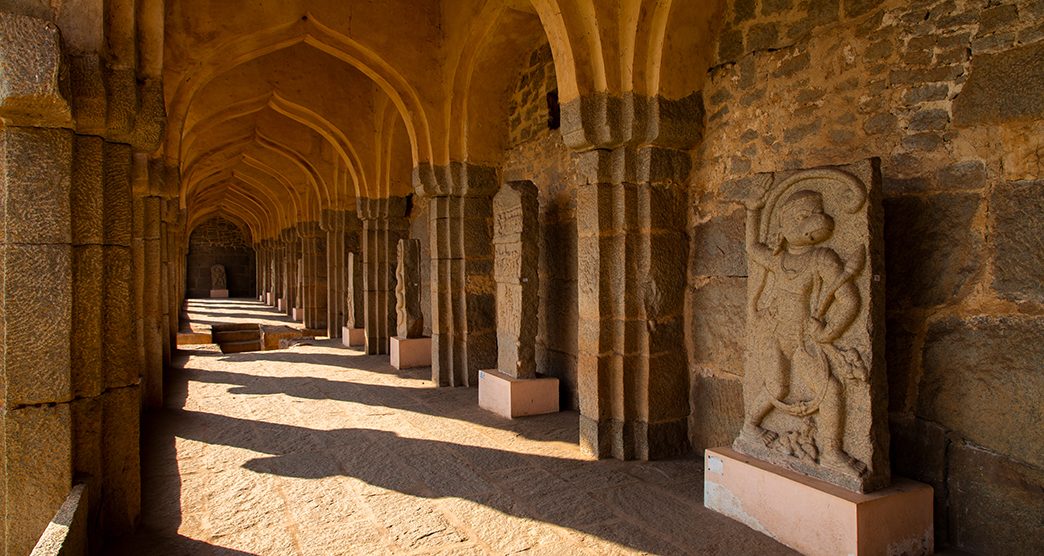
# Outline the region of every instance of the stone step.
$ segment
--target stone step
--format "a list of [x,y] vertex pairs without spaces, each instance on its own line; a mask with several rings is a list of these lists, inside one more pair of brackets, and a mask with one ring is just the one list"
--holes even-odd
[[227,342],[219,344],[222,353],[226,354],[247,352],[254,351],[261,351],[263,347],[260,339],[254,339],[256,340],[243,341]]
[[247,341],[259,341],[261,338],[261,331],[258,329],[250,330],[216,331],[212,333],[214,343],[222,344],[223,343]]

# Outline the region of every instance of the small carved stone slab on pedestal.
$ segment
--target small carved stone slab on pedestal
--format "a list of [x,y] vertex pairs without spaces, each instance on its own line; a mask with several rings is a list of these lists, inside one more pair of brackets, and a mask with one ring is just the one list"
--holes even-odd
[[210,298],[229,298],[229,291],[226,289],[211,289],[210,292]]
[[401,338],[419,338],[423,336],[424,326],[423,314],[421,308],[420,283],[420,241],[416,239],[403,239],[398,241],[397,250],[396,283],[395,287],[397,336]]
[[538,323],[539,287],[538,263],[539,255],[538,204],[537,189],[533,183],[526,181],[505,183],[493,199],[494,233],[494,276],[496,284],[496,301],[498,360],[496,370],[484,370],[479,373],[479,407],[509,418],[555,412],[559,411],[559,396],[558,379],[537,377],[535,358],[535,341]]

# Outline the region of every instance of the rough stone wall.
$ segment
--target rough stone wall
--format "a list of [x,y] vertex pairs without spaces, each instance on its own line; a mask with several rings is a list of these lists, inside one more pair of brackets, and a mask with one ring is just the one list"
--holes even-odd
[[696,450],[730,443],[742,423],[741,387],[746,286],[742,209],[718,200],[721,184],[758,172],[843,164],[880,156],[885,194],[887,329],[893,472],[929,483],[936,491],[937,542],[981,553],[1041,553],[1044,537],[1020,534],[1025,525],[1044,522],[1044,442],[1040,397],[1044,387],[1040,338],[1044,330],[1044,258],[1041,242],[1044,201],[1041,160],[1044,132],[1044,4],[1038,1],[924,0],[878,2],[862,0],[730,0],[718,43],[718,64],[711,69],[704,93],[708,116],[704,143],[694,157],[687,333],[692,382],[690,438]]
[[550,46],[546,44],[530,53],[527,65],[522,71],[510,104],[510,145],[514,147],[538,138],[548,130],[548,94],[557,90],[557,80]]
[[[512,141],[528,135],[528,140],[516,145],[508,152],[502,168],[502,181],[530,180],[537,186],[539,193],[540,262],[539,267],[540,289],[539,325],[536,342],[536,359],[538,372],[559,378],[562,390],[560,401],[563,408],[578,409],[576,364],[577,356],[577,328],[576,177],[576,171],[570,149],[564,144],[559,130],[548,130],[546,92],[554,88],[556,79],[548,46],[535,50],[530,58],[530,66],[521,74],[515,95],[515,99],[528,98],[527,106],[514,106],[513,114],[530,114],[523,120],[529,124],[516,124],[512,115]],[[535,86],[534,74],[541,76],[541,85]]]
[[187,297],[208,298],[211,287],[210,267],[215,264],[221,264],[225,266],[230,297],[254,297],[256,289],[256,260],[254,250],[246,241],[241,230],[233,223],[223,218],[217,217],[200,224],[191,234],[187,259]]

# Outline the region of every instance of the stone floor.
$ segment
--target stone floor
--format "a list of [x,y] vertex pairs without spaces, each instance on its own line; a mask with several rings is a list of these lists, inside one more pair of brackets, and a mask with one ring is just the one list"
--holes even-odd
[[[384,356],[367,356],[326,340],[289,350],[223,355],[212,345],[181,352],[169,379],[166,409],[150,414],[143,435],[143,511],[141,532],[107,548],[105,554],[195,555],[282,554],[627,554],[790,554],[789,550],[765,536],[702,508],[702,466],[698,458],[649,463],[587,460],[578,450],[576,412],[508,421],[478,409],[475,389],[434,389],[426,369],[395,371]],[[209,301],[192,306],[193,318],[223,319],[232,313],[254,322],[276,313],[250,300]]]

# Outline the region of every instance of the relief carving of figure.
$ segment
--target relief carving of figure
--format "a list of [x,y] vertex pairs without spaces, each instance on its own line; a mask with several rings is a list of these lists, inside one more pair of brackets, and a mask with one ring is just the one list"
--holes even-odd
[[[786,455],[812,462],[846,475],[862,476],[868,469],[864,463],[850,456],[844,449],[846,407],[845,381],[867,382],[869,373],[858,350],[843,347],[837,343],[858,316],[861,306],[860,292],[852,281],[863,271],[866,261],[865,246],[844,258],[827,244],[835,230],[835,219],[825,211],[822,193],[808,188],[788,193],[763,222],[765,198],[747,204],[746,239],[749,261],[761,268],[752,285],[749,311],[754,337],[751,355],[761,368],[758,388],[747,396],[745,419],[739,442],[758,443]],[[802,421],[803,427],[777,432],[763,426],[763,422],[774,409]]]
[[218,264],[211,267],[211,290],[222,290],[227,289],[227,281],[225,267],[222,265]]

